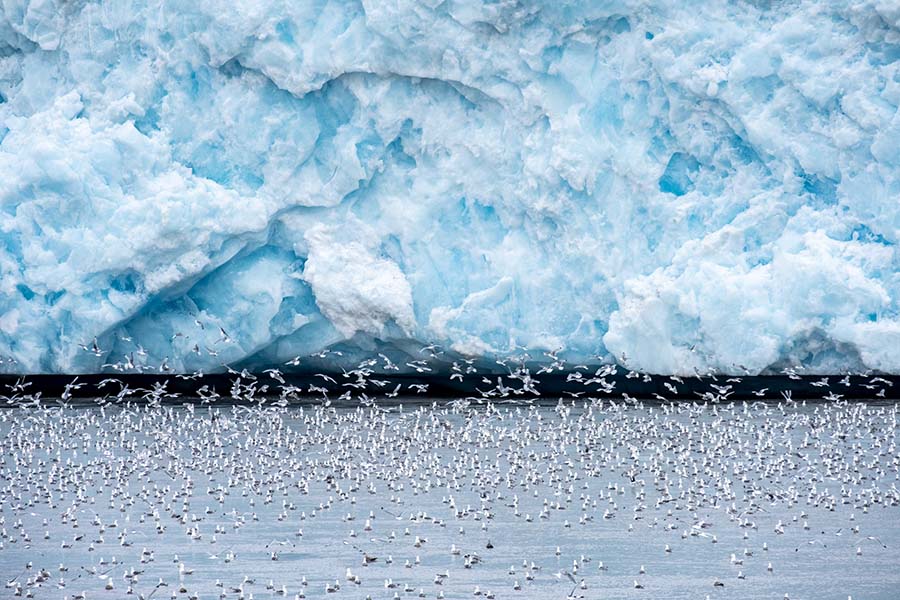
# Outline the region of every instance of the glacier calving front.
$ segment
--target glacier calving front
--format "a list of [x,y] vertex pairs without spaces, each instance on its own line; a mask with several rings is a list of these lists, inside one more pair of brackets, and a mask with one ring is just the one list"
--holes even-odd
[[526,348],[566,348],[573,360],[610,360],[651,372],[761,371],[798,360],[817,371],[867,367],[900,373],[900,5],[890,0],[763,2],[297,0],[244,2],[5,0],[0,6],[0,353],[3,371],[91,372],[139,351],[133,360],[186,371],[242,361],[268,365],[334,345],[358,351],[414,349],[414,342],[434,341],[464,355],[503,356]]

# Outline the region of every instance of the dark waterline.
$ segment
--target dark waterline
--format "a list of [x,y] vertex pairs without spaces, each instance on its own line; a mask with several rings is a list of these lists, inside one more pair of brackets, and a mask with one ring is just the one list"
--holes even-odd
[[[124,398],[134,399],[142,397],[155,387],[164,386],[166,393],[178,396],[164,397],[164,401],[197,399],[202,387],[222,396],[221,400],[240,402],[252,399],[246,394],[232,394],[236,381],[244,386],[256,384],[256,391],[251,397],[281,396],[287,391],[291,400],[330,398],[336,400],[349,391],[351,403],[364,397],[380,398],[400,385],[404,399],[420,397],[423,402],[469,397],[488,397],[494,401],[514,400],[602,398],[621,401],[625,396],[644,401],[752,401],[783,398],[785,394],[795,400],[822,400],[832,393],[844,399],[900,400],[900,376],[879,374],[822,376],[778,375],[734,377],[729,376],[683,377],[675,379],[664,375],[631,377],[621,371],[605,376],[607,390],[596,384],[587,386],[572,377],[577,371],[558,371],[534,376],[536,393],[522,390],[522,382],[505,372],[469,374],[451,381],[446,374],[427,376],[415,374],[372,374],[361,388],[350,386],[358,380],[339,373],[331,374],[334,384],[314,374],[281,374],[284,384],[265,373],[253,373],[248,377],[230,374],[206,374],[199,377],[181,374],[142,374],[20,375],[0,374],[0,390],[7,396],[57,398],[65,394],[73,399],[116,396],[122,387],[118,384],[103,381],[113,378],[131,389]],[[499,384],[511,389],[506,396],[485,396],[482,392]],[[417,395],[410,385],[427,385],[427,391]],[[78,388],[66,389],[77,378]],[[594,374],[580,371],[585,380]],[[491,384],[484,383],[484,378],[491,379]]]

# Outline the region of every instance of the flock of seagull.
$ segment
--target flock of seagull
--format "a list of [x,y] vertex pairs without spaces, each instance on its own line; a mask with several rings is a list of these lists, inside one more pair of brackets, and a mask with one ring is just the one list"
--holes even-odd
[[[45,399],[23,378],[8,387],[0,420],[0,568],[5,585],[0,596],[76,600],[99,598],[237,599],[338,597],[359,598],[601,598],[814,597],[817,583],[794,572],[813,554],[844,574],[845,598],[857,587],[869,597],[888,598],[900,585],[900,563],[893,545],[900,540],[900,465],[896,404],[846,401],[832,388],[825,403],[805,404],[789,397],[740,403],[729,399],[733,380],[716,380],[697,401],[646,404],[625,394],[613,398],[615,366],[573,368],[551,354],[551,361],[533,374],[522,363],[501,377],[486,376],[476,396],[409,408],[409,397],[427,393],[426,383],[391,386],[379,374],[399,367],[383,354],[338,375],[322,373],[320,389],[299,389],[286,383],[282,371],[236,372],[228,395],[198,385],[197,398],[181,398],[164,383],[133,390],[124,379],[108,378],[98,386],[111,390],[80,409],[70,404],[82,384],[76,377],[58,399]],[[537,377],[564,368],[587,392],[541,402]],[[476,366],[463,360],[452,364],[450,376],[471,375]],[[406,366],[424,373],[431,369],[427,360],[409,360]],[[883,390],[891,381],[868,375],[869,384]],[[310,392],[321,397],[314,404],[294,402]]]
[[[541,389],[539,377],[564,374],[568,389],[558,390],[558,395],[568,399],[619,398],[626,402],[637,402],[626,390],[617,389],[617,375],[624,372],[624,377],[648,384],[662,380],[661,392],[651,392],[647,398],[664,403],[685,397],[685,378],[677,375],[655,376],[631,370],[622,370],[617,364],[574,364],[560,357],[561,350],[543,352],[538,358],[519,346],[520,354],[496,360],[494,364],[486,365],[471,358],[447,355],[436,343],[419,348],[419,355],[393,360],[384,353],[361,361],[353,368],[340,368],[341,374],[323,372],[313,373],[314,383],[297,385],[286,380],[299,366],[302,373],[329,360],[338,364],[346,361],[342,351],[326,349],[306,357],[297,356],[285,362],[284,369],[268,368],[258,374],[243,368],[239,371],[222,362],[219,371],[230,379],[231,386],[224,395],[215,384],[201,384],[208,375],[202,370],[179,374],[170,364],[168,355],[156,366],[135,359],[135,351],[145,362],[149,355],[141,345],[117,362],[102,363],[101,370],[111,374],[92,386],[75,376],[53,400],[66,407],[72,398],[85,395],[84,387],[99,404],[124,402],[136,398],[153,404],[176,401],[181,393],[170,389],[171,379],[192,381],[192,392],[204,405],[219,401],[270,402],[283,406],[305,397],[316,397],[327,403],[332,401],[369,404],[379,398],[391,400],[410,395],[428,397],[430,385],[427,381],[398,381],[394,375],[403,372],[435,381],[446,370],[450,382],[471,384],[466,400],[505,401],[544,398],[553,393]],[[810,389],[820,390],[820,399],[833,402],[862,394],[876,400],[897,396],[887,394],[895,382],[868,371],[863,373],[845,373],[838,377],[822,377],[806,383]],[[695,368],[694,376],[708,388],[693,392],[700,401],[714,403],[727,402],[745,378],[738,376],[717,376],[714,371],[702,372]],[[28,390],[34,383],[21,376],[0,398],[8,406],[36,406],[42,402],[42,392]],[[98,358],[108,358],[110,351],[101,349],[95,337],[89,344],[78,344],[82,351]],[[128,376],[149,374],[159,376],[149,388],[131,387]],[[781,374],[791,380],[802,380],[802,364],[782,368]],[[14,357],[0,356],[0,368],[15,371],[18,364]],[[750,391],[754,397],[764,399],[772,397],[767,387]],[[234,342],[220,326],[221,337],[213,344]],[[743,365],[733,365],[732,369],[751,374]],[[791,391],[781,391],[783,400],[791,401]],[[218,356],[215,348],[206,347],[211,356]],[[179,332],[171,340],[190,337]],[[119,341],[134,343],[131,337],[123,336]],[[620,358],[623,364],[629,362],[624,353]],[[198,327],[205,328],[201,321],[195,320]],[[304,360],[318,362],[305,365]],[[199,343],[193,349],[199,353]]]

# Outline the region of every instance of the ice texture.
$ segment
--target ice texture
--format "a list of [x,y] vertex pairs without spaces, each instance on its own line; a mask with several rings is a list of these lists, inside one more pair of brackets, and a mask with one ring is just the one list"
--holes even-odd
[[217,369],[223,363],[272,364],[338,344],[349,356],[437,341],[450,352],[492,358],[532,350],[564,348],[572,361],[612,361],[649,372],[759,372],[800,361],[812,372],[868,368],[900,373],[900,4],[892,0],[759,2],[456,0],[112,1],[4,0],[0,5],[0,357],[0,369],[24,372],[93,372],[139,349],[133,360],[178,370]]

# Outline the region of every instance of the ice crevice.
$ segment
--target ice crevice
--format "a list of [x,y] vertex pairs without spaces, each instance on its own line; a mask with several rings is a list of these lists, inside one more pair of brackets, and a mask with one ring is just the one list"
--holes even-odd
[[[801,363],[811,372],[861,369],[900,370],[900,261],[896,248],[900,230],[900,11],[881,0],[751,6],[722,1],[691,7],[678,2],[355,2],[186,3],[175,0],[64,3],[53,0],[10,0],[0,5],[0,358],[0,369],[25,372],[83,372],[128,360],[179,370],[220,370],[223,363],[261,367],[332,347],[352,361],[374,352],[414,354],[419,344],[437,342],[451,354],[485,358],[561,348],[572,361],[614,361],[649,372],[761,372]],[[78,348],[96,337],[102,356]]]
[[228,66],[232,64],[236,64],[240,72],[254,73],[262,77],[275,87],[299,99],[303,98],[308,94],[320,93],[328,86],[353,77],[365,77],[369,76],[387,80],[397,79],[446,84],[454,89],[463,97],[470,100],[487,100],[502,103],[499,99],[493,97],[484,90],[455,79],[438,77],[431,73],[423,74],[409,73],[387,70],[371,70],[359,69],[345,70],[332,74],[314,87],[297,90],[281,82],[266,71],[264,67],[244,65],[241,54],[231,57],[215,67],[221,72],[227,75],[235,70]]

